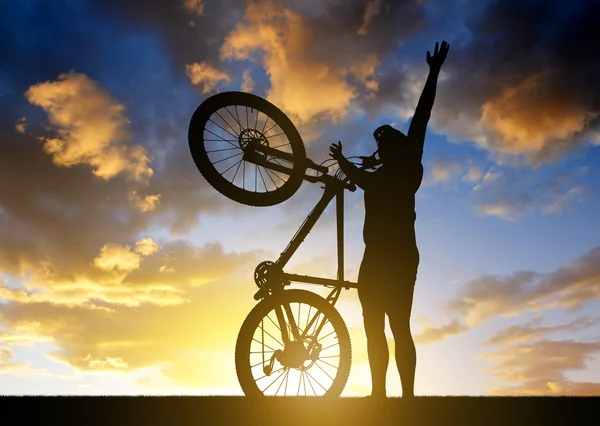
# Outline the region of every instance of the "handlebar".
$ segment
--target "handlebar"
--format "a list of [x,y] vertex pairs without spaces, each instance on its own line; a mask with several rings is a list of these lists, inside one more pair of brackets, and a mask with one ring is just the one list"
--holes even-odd
[[[295,172],[291,169],[278,163],[268,161],[266,157],[268,155],[274,158],[279,158],[293,163],[296,161],[291,153],[284,152],[259,143],[259,140],[251,140],[244,151],[243,160],[265,167],[284,174],[291,175]],[[318,164],[308,158],[304,158],[304,163],[303,167],[312,169],[322,173],[320,176],[312,176],[304,173],[304,179],[313,183],[322,182],[326,184],[336,184],[341,185],[352,192],[356,191],[356,186],[347,179],[342,180],[328,174],[329,168]]]

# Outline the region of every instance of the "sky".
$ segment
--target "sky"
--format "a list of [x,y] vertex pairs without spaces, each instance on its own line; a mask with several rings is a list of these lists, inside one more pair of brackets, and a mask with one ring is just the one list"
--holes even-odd
[[[320,186],[306,182],[286,202],[266,207],[245,206],[222,195],[206,182],[191,159],[187,129],[195,109],[208,97],[224,91],[246,91],[268,99],[290,118],[301,135],[308,157],[319,163],[327,158],[330,144],[342,140],[344,155],[370,155],[376,148],[371,132],[384,123],[406,132],[427,75],[426,51],[444,39],[452,46],[441,72],[423,154],[424,180],[416,198],[416,233],[421,256],[411,321],[418,357],[415,388],[416,395],[600,395],[600,147],[600,61],[597,54],[599,2],[592,0],[574,2],[521,0],[283,0],[279,1],[205,0],[0,0],[0,394],[242,395],[234,367],[234,348],[239,327],[255,304],[254,267],[263,260],[275,261],[322,193]],[[334,210],[332,203],[293,258],[285,271],[334,278],[336,269]],[[336,306],[349,330],[353,349],[352,370],[342,396],[368,395],[370,382],[361,310],[355,290],[344,290]],[[364,196],[360,189],[345,195],[346,278],[355,282],[363,251]],[[387,395],[402,394],[391,348]],[[321,287],[291,285],[324,294]]]

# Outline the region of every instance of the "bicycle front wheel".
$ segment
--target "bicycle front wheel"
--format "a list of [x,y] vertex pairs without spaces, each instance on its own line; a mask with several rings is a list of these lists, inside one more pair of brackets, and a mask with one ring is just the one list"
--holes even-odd
[[[190,151],[196,166],[204,177],[217,191],[235,201],[252,206],[268,206],[280,203],[292,196],[302,183],[306,169],[306,155],[303,143],[297,130],[289,118],[280,110],[265,99],[249,93],[239,92],[224,92],[208,97],[195,111],[190,122],[188,135]],[[270,154],[262,157],[265,162],[275,164],[278,170],[248,161],[244,154],[253,143],[270,148]]]
[[[244,322],[240,330],[236,344],[235,361],[238,379],[245,395],[251,397],[274,396],[298,396],[339,397],[348,379],[351,365],[351,345],[348,330],[341,316],[333,306],[317,294],[303,290],[284,290],[281,294],[267,298],[255,306]],[[277,309],[284,313],[284,325],[290,335],[290,342],[285,343],[282,337],[282,326],[277,317]],[[295,324],[301,336],[299,340],[292,337]]]

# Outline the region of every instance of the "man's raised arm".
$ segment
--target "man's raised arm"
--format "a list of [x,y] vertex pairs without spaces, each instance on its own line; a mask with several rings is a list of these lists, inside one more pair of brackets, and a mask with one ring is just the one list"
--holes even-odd
[[450,45],[443,41],[441,47],[438,52],[438,43],[436,42],[434,53],[432,56],[428,50],[426,58],[430,67],[430,71],[409,128],[408,134],[409,142],[418,144],[419,153],[422,153],[427,125],[431,115],[431,111],[434,103],[439,72],[449,50]]

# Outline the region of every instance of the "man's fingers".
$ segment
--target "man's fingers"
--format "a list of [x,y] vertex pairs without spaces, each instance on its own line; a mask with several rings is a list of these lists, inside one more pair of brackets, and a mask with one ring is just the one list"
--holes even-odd
[[440,43],[436,42],[435,47],[434,55],[438,53],[438,44]]

